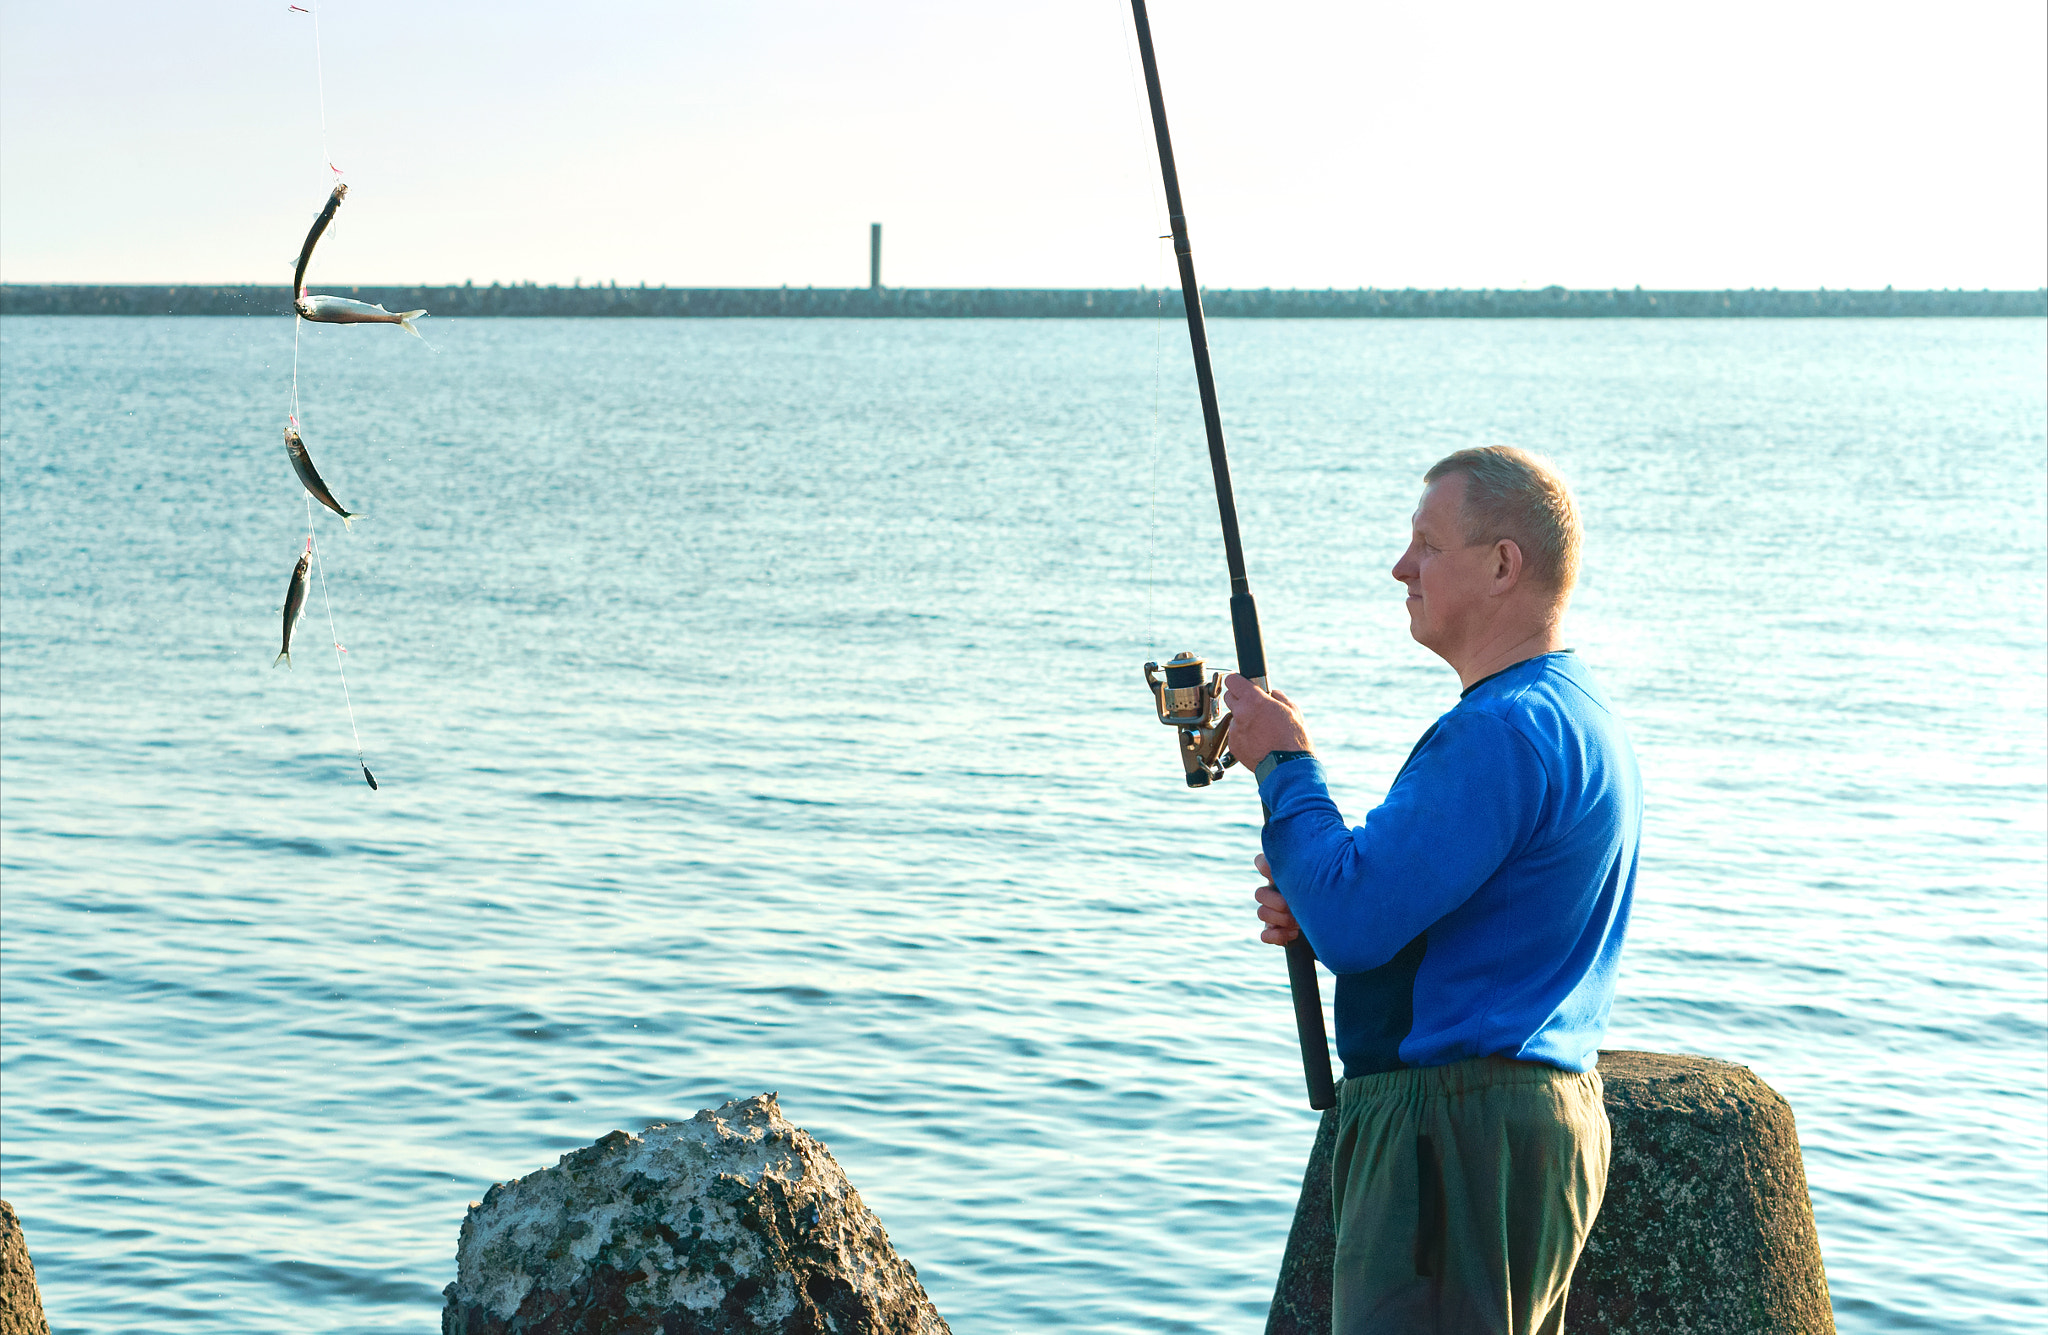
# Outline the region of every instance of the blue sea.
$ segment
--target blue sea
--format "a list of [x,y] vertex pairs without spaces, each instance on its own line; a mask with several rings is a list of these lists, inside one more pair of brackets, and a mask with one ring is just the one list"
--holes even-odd
[[[0,331],[0,1164],[58,1332],[434,1331],[466,1203],[599,1137],[765,1090],[830,1147],[958,1332],[1259,1332],[1311,1140],[1280,951],[1257,943],[1251,896],[1260,809],[1245,777],[1189,792],[1141,680],[1140,664],[1190,647],[1228,661],[1227,587],[1184,329],[1171,321],[431,321],[426,345],[388,327],[306,328],[297,385],[306,442],[355,529],[315,512],[320,568],[289,667],[271,665],[309,512],[280,442],[293,382],[287,319],[5,318]],[[2042,321],[1373,321],[1219,321],[1211,330],[1247,551],[1276,681],[1304,707],[1349,816],[1361,818],[1458,683],[1409,637],[1393,563],[1426,466],[1455,447],[1514,442],[1551,454],[1578,486],[1589,534],[1570,638],[1630,720],[1649,790],[1641,880],[1608,1046],[1698,1053],[1751,1065],[1795,1108],[1839,1327],[1848,1334],[2041,1330],[2048,1319],[2048,509]]]

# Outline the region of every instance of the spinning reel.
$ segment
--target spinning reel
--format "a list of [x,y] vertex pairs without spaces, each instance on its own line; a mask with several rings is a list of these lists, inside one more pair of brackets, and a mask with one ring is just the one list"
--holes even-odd
[[1188,787],[1202,787],[1211,784],[1236,762],[1233,756],[1224,751],[1229,727],[1229,716],[1220,714],[1223,673],[1217,672],[1205,682],[1204,661],[1189,650],[1166,662],[1162,681],[1160,664],[1148,662],[1144,666],[1144,677],[1153,694],[1160,723],[1177,729],[1178,747]]

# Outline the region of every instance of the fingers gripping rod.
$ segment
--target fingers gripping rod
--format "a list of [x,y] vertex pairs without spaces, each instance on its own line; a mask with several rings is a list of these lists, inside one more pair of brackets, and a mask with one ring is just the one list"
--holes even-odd
[[[1255,602],[1249,588],[1233,496],[1201,302],[1181,198],[1150,29],[1144,0],[1132,0],[1132,8],[1148,93],[1193,354],[1231,586],[1230,609],[1239,673],[1264,688],[1267,674]],[[1335,1106],[1334,1084],[1313,951],[1304,937],[1298,937],[1286,947],[1291,991],[1311,1108],[1326,1109]],[[1183,728],[1183,748],[1190,786],[1203,786],[1222,772],[1219,757],[1223,740],[1221,728],[1203,737],[1200,728]],[[1153,685],[1163,721],[1172,722],[1162,690],[1164,682]],[[1195,681],[1200,683],[1200,661],[1195,659]],[[1147,677],[1150,682],[1155,667],[1148,664]]]

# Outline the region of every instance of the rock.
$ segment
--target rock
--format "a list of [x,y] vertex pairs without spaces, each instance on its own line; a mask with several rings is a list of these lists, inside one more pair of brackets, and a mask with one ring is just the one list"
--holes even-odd
[[823,1144],[785,1120],[772,1093],[702,1111],[687,1122],[651,1126],[639,1137],[615,1130],[589,1147],[563,1156],[557,1166],[490,1189],[481,1203],[472,1205],[460,1231],[457,1280],[444,1291],[443,1335],[890,1335],[951,1335],[916,1278]]
[[[1599,1066],[1615,1140],[1606,1195],[1574,1277],[1564,1325],[1574,1335],[1833,1335],[1835,1328],[1792,1111],[1787,1102],[1746,1067],[1693,1056],[1603,1051]],[[1323,1114],[1267,1323],[1267,1335],[1329,1335],[1329,1272],[1334,1244],[1328,1177],[1337,1114]]]
[[43,1310],[34,1269],[19,1221],[11,1205],[0,1199],[0,1335],[50,1335]]
[[1331,1269],[1334,1262],[1334,1228],[1331,1175],[1334,1144],[1338,1123],[1338,1109],[1324,1112],[1312,1148],[1282,1262],[1279,1279],[1266,1326],[1268,1335],[1327,1335],[1331,1330]]
[[1635,1052],[1602,1052],[1599,1067],[1615,1136],[1606,1197],[1578,1269],[1567,1310],[1567,1326],[1578,1335],[1625,1335],[1682,1330],[1699,1335],[1834,1335],[1835,1325],[1791,1106],[1747,1067],[1697,1057]]

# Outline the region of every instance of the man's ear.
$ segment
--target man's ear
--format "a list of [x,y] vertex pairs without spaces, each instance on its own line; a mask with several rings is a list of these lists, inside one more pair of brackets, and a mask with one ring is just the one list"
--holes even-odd
[[1510,539],[1502,538],[1494,544],[1495,567],[1492,576],[1495,594],[1505,594],[1518,584],[1523,567],[1523,557],[1517,543]]

